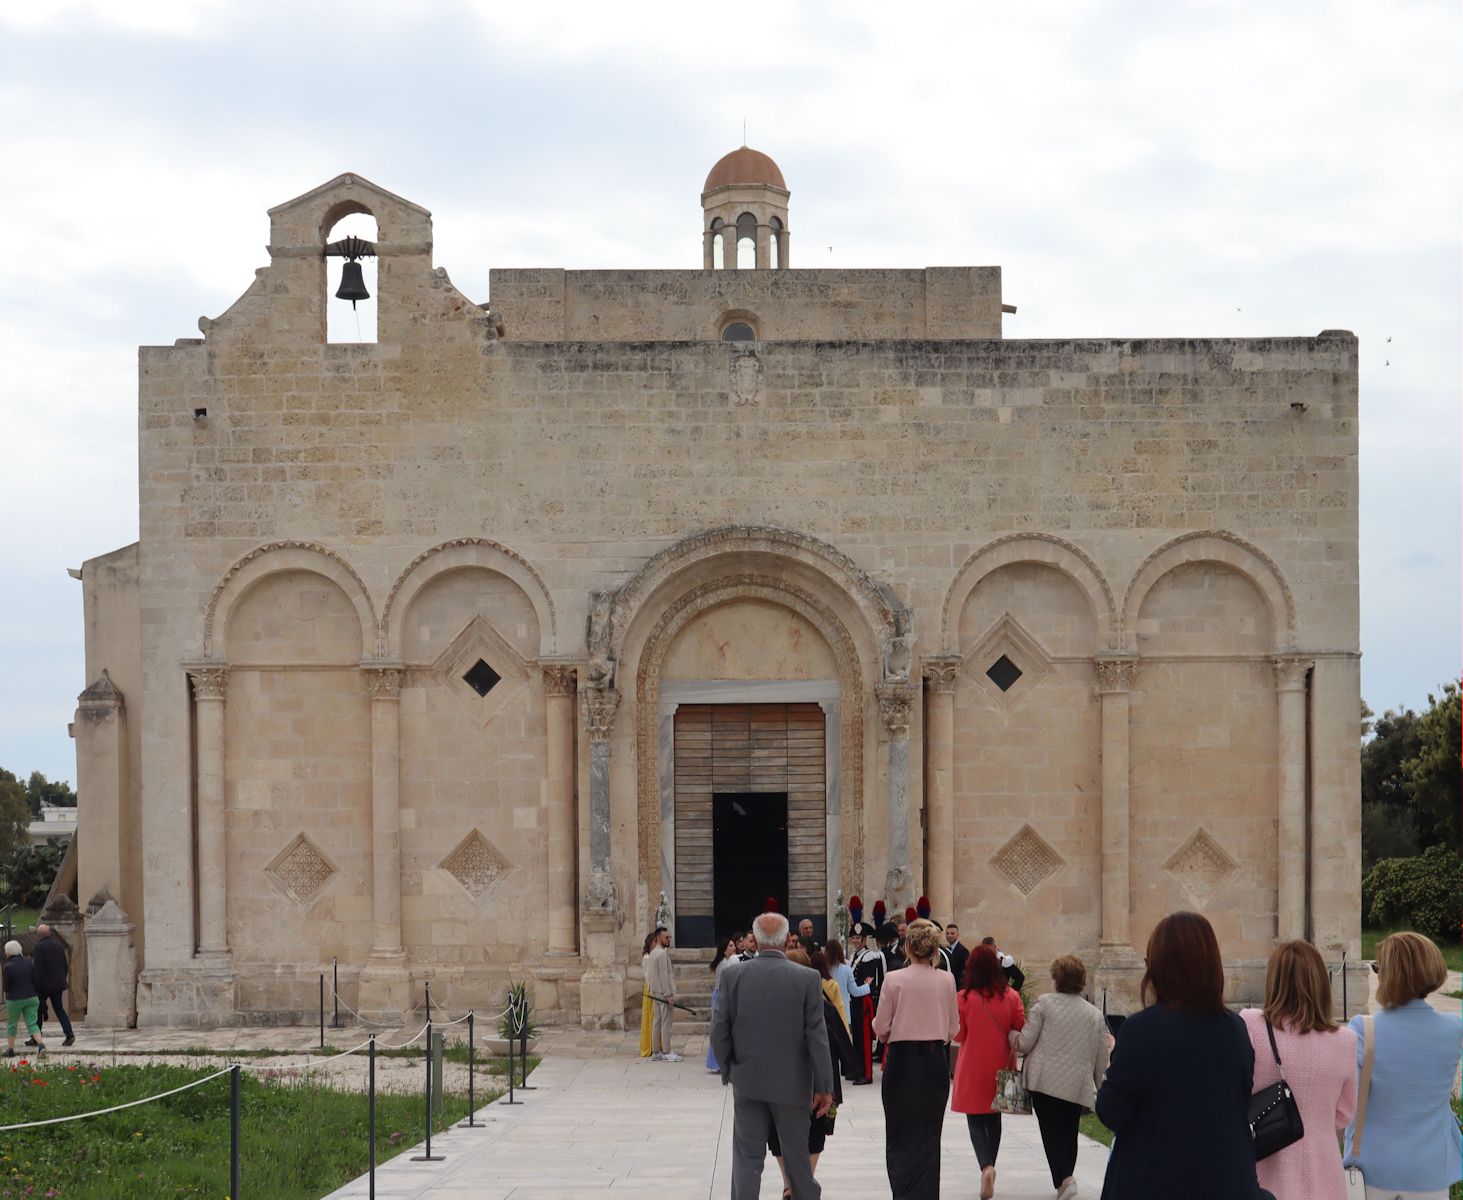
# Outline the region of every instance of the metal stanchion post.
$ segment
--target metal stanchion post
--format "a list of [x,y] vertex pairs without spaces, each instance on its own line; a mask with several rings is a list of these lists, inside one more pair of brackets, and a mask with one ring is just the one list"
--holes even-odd
[[[515,1040],[512,1035],[513,1031],[510,1025],[508,1041],[508,1071],[509,1093],[507,1098],[499,1101],[500,1104],[513,1105],[523,1103],[516,1099],[514,1094],[515,1086],[515,1079],[514,1048]],[[512,1009],[510,1000],[510,1014]]]
[[240,1107],[241,1067],[237,1062],[231,1065],[230,1084],[230,1187],[229,1200],[240,1200]]
[[376,1039],[373,1033],[369,1038],[368,1061],[368,1144],[369,1148],[368,1191],[368,1200],[375,1200],[376,1135]]
[[467,1121],[458,1124],[458,1128],[488,1128],[485,1124],[475,1122],[475,1012],[470,1009],[467,1015],[468,1045],[468,1095],[469,1113]]
[[332,979],[333,1013],[332,1028],[341,1029],[340,1010],[340,1001],[338,991],[338,958],[333,958]]
[[324,1031],[325,1027],[324,1016],[324,976],[322,971],[319,977],[319,1044],[322,1051],[325,1047],[325,1035]]
[[527,1083],[528,1068],[527,1063],[527,1022],[526,1012],[520,1015],[519,1032],[520,1047],[519,1064],[521,1073],[520,1090],[536,1090],[535,1086]]
[[1343,948],[1342,953],[1341,966],[1343,1001],[1343,1022],[1349,1021],[1348,990],[1348,984],[1346,971],[1347,963],[1347,950]]
[[430,981],[424,981],[424,994],[425,1018],[429,1024],[432,1019],[432,1015],[430,993]]
[[431,1151],[433,1114],[432,1109],[432,1088],[433,1034],[432,1025],[429,1019],[426,1030],[427,1041],[426,1066],[426,1079],[424,1097],[424,1108],[426,1120],[426,1137],[424,1155],[414,1157],[410,1160],[423,1162],[442,1161],[442,1156],[434,1156]]

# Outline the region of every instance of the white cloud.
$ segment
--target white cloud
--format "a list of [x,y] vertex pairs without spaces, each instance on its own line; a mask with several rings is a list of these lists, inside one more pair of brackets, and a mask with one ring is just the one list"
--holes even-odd
[[494,0],[234,2],[219,0],[55,0],[0,8],[0,220],[7,246],[0,303],[0,401],[8,470],[0,475],[0,551],[23,586],[7,593],[0,633],[0,765],[67,774],[64,723],[82,681],[76,587],[61,569],[135,537],[136,345],[196,335],[196,317],[223,312],[266,260],[267,208],[351,169],[434,210],[438,260],[469,295],[485,299],[491,265],[667,267],[699,264],[699,188],[706,169],[741,136],[777,157],[792,189],[793,264],[849,266],[1003,264],[1012,336],[1252,336],[1350,328],[1362,337],[1363,628],[1367,693],[1375,706],[1415,701],[1458,663],[1459,203],[1463,181],[1456,88],[1459,12],[1434,0],[1055,1],[1040,5],[803,3],[757,13],[681,3],[503,5]]

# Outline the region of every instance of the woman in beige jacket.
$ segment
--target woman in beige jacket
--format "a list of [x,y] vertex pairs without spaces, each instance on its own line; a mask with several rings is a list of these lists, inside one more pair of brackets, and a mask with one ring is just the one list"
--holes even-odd
[[1028,1013],[1025,1028],[1013,1036],[1013,1045],[1025,1056],[1024,1081],[1029,1091],[1058,1200],[1070,1200],[1078,1194],[1074,1175],[1080,1117],[1092,1108],[1109,1060],[1108,1032],[1101,1012],[1079,995],[1086,984],[1086,970],[1081,960],[1068,954],[1053,961],[1049,970],[1056,990],[1040,997]]

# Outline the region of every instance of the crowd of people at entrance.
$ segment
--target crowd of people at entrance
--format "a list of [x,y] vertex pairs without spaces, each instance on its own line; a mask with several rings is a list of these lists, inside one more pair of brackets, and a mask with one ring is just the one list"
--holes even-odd
[[[1463,1049],[1463,1025],[1426,1003],[1447,976],[1436,944],[1416,933],[1394,933],[1379,944],[1376,964],[1379,1012],[1337,1024],[1328,968],[1315,947],[1301,940],[1278,945],[1268,962],[1263,1007],[1235,1012],[1224,1004],[1225,975],[1217,936],[1204,916],[1181,911],[1159,921],[1147,943],[1139,1012],[1110,1020],[1086,998],[1088,968],[1073,954],[1050,963],[1050,989],[1027,1005],[1021,966],[989,937],[970,950],[957,930],[910,911],[905,921],[851,924],[847,941],[818,942],[810,919],[794,930],[773,910],[717,947],[707,1066],[735,1089],[732,1200],[756,1197],[769,1149],[781,1170],[785,1197],[818,1200],[817,1162],[835,1128],[844,1087],[882,1082],[887,1177],[894,1200],[939,1200],[945,1111],[964,1114],[975,1160],[970,1189],[985,1200],[995,1196],[1004,1115],[1030,1115],[1036,1123],[1057,1200],[1074,1200],[1081,1119],[1091,1112],[1115,1135],[1101,1192],[1102,1200],[1443,1200],[1463,1174],[1463,1138],[1449,1102]],[[664,929],[646,943],[644,1054],[678,1062],[656,1017],[677,1004]]]

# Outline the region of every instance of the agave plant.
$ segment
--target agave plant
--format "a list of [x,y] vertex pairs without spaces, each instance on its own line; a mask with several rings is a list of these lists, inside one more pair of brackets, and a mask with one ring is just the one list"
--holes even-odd
[[505,1039],[534,1038],[538,1031],[532,1017],[532,1006],[525,981],[510,981],[506,993],[503,1014],[499,1017],[498,1028],[499,1036]]

